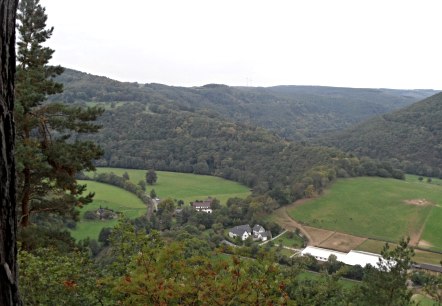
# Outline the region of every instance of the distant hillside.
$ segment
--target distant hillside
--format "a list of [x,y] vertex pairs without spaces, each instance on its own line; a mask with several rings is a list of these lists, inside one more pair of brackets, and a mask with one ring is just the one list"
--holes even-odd
[[404,168],[409,172],[429,176],[441,177],[442,159],[442,93],[439,93],[406,108],[395,112],[376,117],[336,135],[324,139],[323,143],[336,146],[346,151],[352,152],[361,156],[369,156],[373,158],[387,158],[396,159],[402,162]]
[[262,127],[273,131],[283,138],[294,140],[306,140],[314,138],[322,133],[344,129],[354,124],[376,115],[383,114],[408,105],[436,93],[432,90],[359,89],[310,86],[280,86],[264,88],[260,87],[231,87],[223,85],[211,84],[200,87],[185,88],[154,84],[125,83],[68,69],[58,78],[65,86],[64,94],[50,98],[71,103],[77,101],[115,102],[126,101],[137,101],[156,109],[183,110],[191,112],[204,110],[208,113],[216,114],[230,121],[239,122]]

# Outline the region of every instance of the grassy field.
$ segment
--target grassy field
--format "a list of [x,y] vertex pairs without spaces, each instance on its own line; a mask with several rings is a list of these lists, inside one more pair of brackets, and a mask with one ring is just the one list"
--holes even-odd
[[426,225],[422,234],[420,243],[419,244],[420,247],[428,248],[428,249],[442,252],[442,206],[436,206],[432,208],[432,209],[429,215]]
[[442,201],[442,187],[434,184],[369,177],[360,178],[340,179],[322,196],[292,209],[289,213],[292,218],[309,226],[342,232],[362,237],[371,237],[388,241],[397,241],[402,237],[408,235],[418,235],[425,223],[423,235],[428,243],[436,248],[442,247],[440,232],[442,232],[442,224],[437,220],[440,216],[439,212]]
[[288,232],[286,232],[275,240],[271,240],[276,244],[281,244],[284,246],[296,248],[302,248],[304,244],[304,242],[302,238],[294,233],[293,232],[292,238],[289,238],[289,236]]
[[421,177],[424,179],[421,181],[419,181],[419,177],[418,175],[414,175],[408,174],[405,176],[405,180],[409,182],[419,183],[422,184],[427,184],[442,185],[442,180],[438,178],[431,178],[431,183],[427,182],[428,178],[426,177]]
[[[228,198],[235,197],[246,198],[250,193],[249,188],[238,183],[220,178],[211,176],[199,175],[183,173],[156,171],[158,178],[157,183],[152,186],[147,186],[147,191],[154,189],[159,198],[163,198],[170,197],[178,200],[182,200],[187,204],[196,200],[203,200],[210,196],[219,199],[222,204],[226,202]],[[130,181],[136,184],[141,180],[145,180],[146,170],[111,168],[97,168],[97,173],[108,172],[112,172],[120,176],[125,172],[128,172]]]
[[117,220],[84,220],[83,216],[86,211],[94,211],[101,207],[124,213],[127,217],[132,218],[139,217],[146,213],[147,209],[140,199],[133,194],[117,187],[92,181],[79,181],[80,184],[87,184],[89,191],[95,192],[94,201],[81,209],[81,220],[77,224],[76,229],[71,231],[72,236],[77,240],[84,239],[88,237],[92,239],[97,239],[100,231],[104,227],[112,227],[116,225]]

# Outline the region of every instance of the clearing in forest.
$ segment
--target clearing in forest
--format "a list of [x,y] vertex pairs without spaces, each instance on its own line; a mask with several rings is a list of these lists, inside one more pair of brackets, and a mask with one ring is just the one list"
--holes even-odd
[[[185,204],[198,200],[203,200],[210,196],[219,200],[224,205],[229,198],[236,197],[244,198],[250,195],[249,188],[236,182],[231,181],[221,178],[212,176],[173,172],[156,171],[158,179],[154,185],[147,185],[147,193],[154,188],[158,197],[163,198],[171,197],[172,199],[183,200]],[[100,167],[98,167],[96,173],[111,172],[121,176],[127,171],[130,181],[136,184],[141,180],[145,180],[147,170]]]

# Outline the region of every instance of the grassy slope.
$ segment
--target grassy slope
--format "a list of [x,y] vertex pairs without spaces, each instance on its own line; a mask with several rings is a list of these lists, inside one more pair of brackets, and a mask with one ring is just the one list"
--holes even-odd
[[[92,211],[98,209],[100,206],[104,208],[109,208],[119,212],[123,212],[127,217],[132,218],[139,217],[146,213],[146,206],[133,194],[117,187],[92,181],[78,181],[82,184],[87,184],[89,191],[95,192],[94,201],[81,209],[81,218],[86,211]],[[96,221],[89,221],[81,219],[77,224],[76,230],[71,231],[72,236],[77,240],[88,238],[97,239],[99,233],[103,227],[112,227],[116,225],[117,220]]]
[[[155,185],[146,187],[148,192],[153,188],[158,196],[162,198],[170,197],[177,200],[181,199],[187,204],[192,201],[205,199],[209,196],[219,199],[224,204],[228,198],[235,197],[247,197],[250,193],[249,189],[241,184],[216,177],[210,176],[171,172],[157,171],[158,180]],[[113,172],[120,176],[127,171],[132,182],[136,184],[141,180],[145,180],[146,170],[111,168],[97,168],[97,173],[106,172]]]
[[[419,231],[427,216],[434,209],[439,209],[434,206],[417,206],[404,204],[404,200],[417,199],[425,199],[440,206],[442,199],[442,187],[431,184],[425,184],[388,179],[372,178],[356,178],[350,179],[338,180],[324,196],[293,209],[290,213],[293,218],[311,226],[339,231],[364,237],[375,237],[391,241],[397,241],[403,236],[413,232]],[[439,225],[429,218],[427,226],[442,229]],[[434,244],[438,241],[428,240]]]

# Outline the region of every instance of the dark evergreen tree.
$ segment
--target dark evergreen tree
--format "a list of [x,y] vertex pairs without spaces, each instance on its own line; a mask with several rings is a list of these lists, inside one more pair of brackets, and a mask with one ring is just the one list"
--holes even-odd
[[0,142],[0,305],[19,305],[17,274],[17,266],[16,262],[17,258],[16,235],[17,223],[16,214],[15,161],[13,153],[14,152],[15,132],[13,116],[14,94],[15,54],[15,22],[17,1],[13,0],[0,0],[1,23],[0,28]]
[[52,36],[53,28],[46,28],[47,17],[44,8],[39,4],[39,0],[22,0],[19,5],[17,14],[19,39],[17,54],[16,93],[17,147],[18,198],[21,204],[20,224],[23,228],[29,226],[31,214],[44,213],[48,214],[55,213],[75,218],[76,214],[74,207],[89,202],[93,195],[81,196],[86,186],[78,185],[75,179],[75,174],[82,170],[94,170],[92,161],[102,155],[102,150],[94,143],[77,140],[80,134],[98,131],[99,126],[92,123],[104,110],[97,108],[90,108],[84,109],[59,103],[46,103],[47,96],[62,92],[62,85],[54,81],[55,76],[60,75],[63,71],[62,67],[48,65],[54,51],[42,45]]
[[155,171],[156,170],[150,169],[146,174],[146,180],[147,184],[152,185],[156,183],[157,181],[157,175]]

